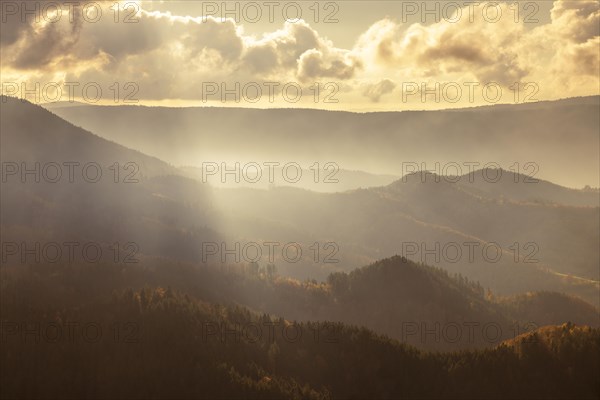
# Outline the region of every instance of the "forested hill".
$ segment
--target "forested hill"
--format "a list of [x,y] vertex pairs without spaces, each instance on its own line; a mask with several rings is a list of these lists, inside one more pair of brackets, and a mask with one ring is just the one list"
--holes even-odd
[[[21,275],[13,279],[3,275],[1,293],[3,348],[0,358],[2,397],[9,399],[19,394],[31,398],[88,398],[91,387],[95,397],[194,398],[287,398],[291,399],[404,398],[562,398],[595,399],[600,393],[598,386],[600,331],[570,324],[541,330],[516,339],[493,349],[447,353],[428,353],[375,334],[364,328],[325,322],[299,323],[252,312],[242,307],[223,306],[198,300],[185,293],[165,287],[149,287],[139,290],[117,290],[107,296],[76,295],[76,286],[56,301],[57,288],[47,281]],[[67,281],[93,280],[97,273],[71,269],[72,276],[61,278]],[[36,377],[36,385],[29,385],[32,374]],[[53,270],[54,283],[60,279]]]

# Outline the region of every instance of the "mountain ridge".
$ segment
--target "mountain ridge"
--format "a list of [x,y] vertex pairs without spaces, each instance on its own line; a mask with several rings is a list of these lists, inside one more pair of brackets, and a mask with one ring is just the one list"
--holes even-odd
[[[287,162],[294,161],[307,168],[315,162],[335,162],[341,169],[360,170],[375,174],[405,175],[405,163],[426,163],[429,167],[438,162],[445,166],[457,162],[465,172],[463,162],[479,162],[482,166],[492,161],[507,169],[516,163],[522,168],[526,163],[536,163],[539,177],[569,187],[600,186],[596,150],[600,143],[594,127],[600,124],[596,106],[592,104],[572,105],[573,101],[552,102],[534,109],[525,109],[523,105],[516,105],[512,108],[493,108],[485,110],[401,112],[358,114],[324,111],[280,109],[180,108],[149,108],[137,106],[99,106],[55,108],[58,115],[100,135],[164,160],[174,165],[200,166],[202,162],[235,160],[241,163],[271,161]],[[514,144],[508,152],[507,143]],[[587,101],[595,102],[597,97],[593,97]]]

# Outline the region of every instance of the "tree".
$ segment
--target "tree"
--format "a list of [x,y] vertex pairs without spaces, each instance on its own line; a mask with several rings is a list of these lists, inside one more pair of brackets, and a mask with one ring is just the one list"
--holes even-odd
[[256,262],[251,262],[249,265],[249,271],[250,275],[254,276],[258,276],[260,267],[259,268],[259,264]]
[[338,272],[328,275],[328,283],[331,287],[332,293],[336,296],[342,295],[348,291],[349,287],[349,279],[347,274],[342,272]]
[[273,280],[277,275],[277,269],[275,265],[273,264],[267,264],[266,269],[266,273],[267,277],[269,280]]

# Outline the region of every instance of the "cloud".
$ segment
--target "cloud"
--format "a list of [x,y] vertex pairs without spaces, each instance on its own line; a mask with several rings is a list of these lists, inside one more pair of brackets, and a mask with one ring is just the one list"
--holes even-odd
[[[23,23],[14,17],[9,25],[3,25],[2,46],[3,54],[11,54],[2,60],[2,68],[16,71],[37,70],[47,73],[60,70],[71,79],[87,78],[96,81],[107,81],[117,76],[122,80],[142,81],[139,86],[154,85],[146,94],[158,97],[173,94],[173,82],[164,78],[170,77],[186,92],[185,86],[201,80],[231,80],[233,75],[239,80],[258,81],[267,79],[308,81],[323,78],[346,79],[352,77],[360,63],[351,57],[348,50],[339,49],[303,21],[285,23],[281,29],[267,33],[260,38],[245,35],[243,29],[231,19],[220,20],[212,17],[182,17],[163,12],[149,12],[142,10],[137,17],[137,23],[117,23],[113,22],[110,3],[104,5],[104,18],[94,23],[83,21],[78,12],[73,13],[75,23],[69,23],[71,15],[65,11],[57,23],[35,23],[33,19]],[[177,74],[169,73],[168,68],[178,70]],[[73,66],[75,60],[79,60],[78,66]]]
[[583,43],[591,39],[600,35],[600,7],[597,1],[591,0],[572,1],[558,0],[553,3],[551,14],[552,23],[550,27],[562,36],[572,42],[577,43]]
[[493,24],[478,17],[472,21],[465,17],[453,23],[444,20],[430,25],[414,24],[407,28],[390,20],[383,20],[373,25],[359,40],[359,44],[366,57],[372,57],[372,62],[381,63],[389,67],[402,67],[410,69],[415,77],[434,78],[455,73],[468,74],[480,81],[493,81],[508,85],[527,76],[527,67],[521,64],[513,45],[524,34],[522,25],[516,24],[511,20],[505,19]]
[[353,57],[349,51],[337,50],[333,50],[326,48],[323,50],[312,49],[305,52],[301,55],[298,64],[298,76],[301,81],[317,80],[320,78],[330,78],[342,80],[346,80],[353,77],[357,69],[361,68],[361,62]]
[[233,62],[239,59],[244,49],[244,44],[234,20],[219,21],[212,17],[205,20],[200,22],[189,22],[187,31],[181,41],[184,47],[190,51],[190,56],[194,57],[203,51],[208,49],[216,51],[220,55],[222,60],[228,62]]
[[388,79],[385,79],[375,84],[367,84],[365,90],[363,91],[363,95],[369,98],[373,102],[379,102],[380,98],[384,95],[392,92],[396,85],[395,83]]
[[573,60],[572,66],[573,68],[573,73],[598,77],[600,62],[600,38],[598,37],[588,39],[585,43],[575,44],[570,48],[571,59]]
[[509,4],[501,3],[502,15],[511,16],[492,23],[480,17],[469,21],[467,8],[463,9],[462,16],[456,23],[443,20],[427,25],[417,23],[407,26],[387,18],[374,23],[359,39],[354,51],[373,74],[383,75],[390,79],[416,81],[458,82],[475,81],[483,83],[496,82],[506,87],[522,81],[537,82],[548,97],[564,97],[583,94],[598,86],[599,60],[600,10],[598,2],[593,0],[572,1],[556,0],[550,14],[550,22],[533,27],[526,27],[522,21],[515,22],[509,9]]
[[540,28],[539,34],[544,35],[553,41],[550,45],[553,50],[554,56],[551,63],[552,68],[556,72],[564,71],[570,74],[581,74],[598,77],[600,69],[600,47],[599,43],[600,37],[600,7],[597,1],[586,1],[570,2],[562,0],[555,2],[551,11],[552,24]]
[[65,80],[94,81],[108,88],[115,80],[139,83],[141,99],[199,99],[203,82],[236,82],[296,81],[307,87],[318,81],[332,80],[337,82],[349,99],[368,98],[372,103],[393,101],[389,95],[402,82],[472,82],[497,82],[506,87],[522,81],[538,82],[542,97],[563,97],[586,94],[598,87],[600,32],[600,10],[595,0],[572,1],[556,0],[550,13],[550,22],[531,27],[514,21],[506,3],[500,3],[506,17],[495,23],[478,18],[470,22],[465,9],[457,22],[441,21],[430,24],[402,24],[390,18],[384,18],[372,24],[358,39],[352,48],[340,48],[304,21],[286,22],[278,29],[256,37],[245,33],[242,25],[232,20],[173,15],[168,12],[139,10],[136,23],[114,23],[111,10],[112,1],[102,3],[105,17],[95,23],[85,22],[77,12],[72,17],[65,12],[58,23],[10,18],[2,26],[0,44],[2,52],[1,65],[3,76],[18,76],[33,79],[58,76]]

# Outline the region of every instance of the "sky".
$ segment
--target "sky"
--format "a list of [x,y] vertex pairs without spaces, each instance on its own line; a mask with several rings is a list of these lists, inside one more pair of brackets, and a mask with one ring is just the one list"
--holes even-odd
[[598,0],[517,2],[427,1],[299,1],[213,2],[189,1],[2,2],[0,46],[2,93],[40,102],[79,100],[88,103],[180,106],[299,107],[356,111],[381,111],[470,107],[494,104],[510,104],[600,94],[600,8]]

